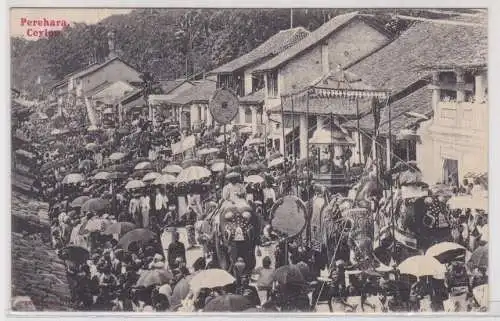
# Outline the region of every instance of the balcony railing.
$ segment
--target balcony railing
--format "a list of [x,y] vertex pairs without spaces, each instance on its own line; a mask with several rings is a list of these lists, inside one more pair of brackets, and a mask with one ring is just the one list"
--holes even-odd
[[435,125],[458,128],[461,129],[487,130],[488,118],[488,103],[468,102],[463,102],[459,103],[454,101],[445,102],[441,100],[437,105],[434,120]]

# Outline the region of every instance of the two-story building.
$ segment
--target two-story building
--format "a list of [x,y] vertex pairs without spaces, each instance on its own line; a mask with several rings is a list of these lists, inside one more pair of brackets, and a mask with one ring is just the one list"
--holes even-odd
[[[282,96],[300,91],[316,83],[320,79],[338,68],[343,69],[380,49],[392,40],[392,35],[373,17],[352,12],[334,17],[302,40],[255,69],[253,74],[263,77],[265,85],[263,107],[266,113],[266,121],[268,129],[268,136],[276,149],[280,149],[281,154],[285,152],[285,143],[282,138],[285,131],[286,141],[295,144],[295,139],[289,139],[290,135],[298,137],[302,136],[301,141],[294,150],[296,154],[303,158],[307,156],[305,149],[307,142],[312,136],[315,128],[323,127],[325,112],[307,114],[305,108],[289,109],[285,111],[283,120],[281,116]],[[332,109],[335,114],[335,104],[331,106],[309,106],[311,110]],[[292,134],[299,131],[308,135],[294,135]],[[286,147],[287,153],[292,149]],[[286,126],[284,131],[281,126]]]
[[[456,21],[434,21],[417,21],[390,44],[350,67],[348,71],[361,75],[364,81],[371,85],[391,91],[391,99],[380,111],[380,124],[377,135],[378,157],[383,159],[389,169],[395,161],[416,161],[423,174],[425,181],[431,184],[438,182],[457,183],[469,172],[481,173],[487,171],[488,124],[486,95],[487,87],[486,72],[487,54],[487,24],[464,23]],[[371,114],[356,121],[350,121],[343,126],[351,131],[354,138],[361,136],[361,158],[365,158],[373,151],[371,143],[374,131],[374,120]],[[408,135],[408,129],[413,131],[414,135]],[[389,123],[392,131],[389,137]]]
[[209,72],[209,75],[216,75],[217,78],[216,87],[232,89],[239,98],[240,104],[238,114],[235,118],[232,123],[244,126],[251,129],[253,133],[262,132],[263,114],[263,107],[265,96],[265,82],[263,74],[255,74],[254,71],[267,62],[289,48],[308,36],[310,32],[302,27],[293,28],[279,31],[253,50]]
[[96,112],[91,110],[92,104],[89,93],[94,93],[108,84],[116,83],[120,81],[128,83],[138,84],[142,82],[140,72],[116,55],[114,39],[114,32],[109,32],[108,37],[109,55],[105,61],[101,63],[96,63],[86,67],[83,69],[69,74],[62,80],[54,85],[51,90],[54,95],[58,97],[58,104],[69,108],[78,105],[87,107],[87,112],[92,124],[98,121],[96,116],[91,116]]

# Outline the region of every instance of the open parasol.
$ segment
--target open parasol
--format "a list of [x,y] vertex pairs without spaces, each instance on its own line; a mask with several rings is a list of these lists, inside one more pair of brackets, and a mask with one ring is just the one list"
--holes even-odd
[[458,196],[454,196],[448,200],[448,206],[452,209],[463,209],[467,208],[474,209],[478,209],[488,211],[488,198],[480,195],[475,196],[467,195],[460,195]]
[[147,288],[153,285],[162,285],[168,283],[173,277],[172,273],[169,271],[165,269],[155,269],[151,270],[147,270],[143,272],[137,281],[136,286],[142,286]]
[[97,150],[99,146],[95,143],[91,142],[92,143],[88,143],[85,147],[86,150],[93,151]]
[[488,305],[489,299],[489,295],[488,284],[485,284],[477,286],[472,290],[475,300],[476,298],[477,303],[482,307],[487,307]]
[[211,165],[211,170],[214,172],[220,172],[224,171],[225,168],[229,168],[229,166],[223,162],[216,162]]
[[255,307],[250,301],[250,300],[245,297],[241,295],[231,294],[224,294],[226,295],[219,296],[212,299],[206,304],[203,310],[205,312],[237,312],[244,311],[251,308]]
[[261,138],[250,138],[245,141],[245,146],[251,146],[264,144],[264,140]]
[[221,269],[209,269],[200,271],[190,280],[189,284],[194,293],[196,293],[203,288],[211,288],[222,287],[233,283],[236,279],[230,274],[226,271]]
[[465,255],[467,251],[465,247],[459,244],[451,242],[442,242],[432,246],[426,251],[425,255],[428,256],[435,257],[439,262],[444,263],[450,262],[450,260],[459,256]]
[[164,168],[162,169],[162,173],[173,174],[177,174],[181,172],[182,171],[182,167],[178,165],[173,164],[169,164],[171,165],[168,165]]
[[477,248],[477,249],[473,251],[469,260],[467,263],[467,265],[471,271],[475,268],[487,268],[488,266],[489,261],[488,256],[488,246],[484,245]]
[[244,178],[244,182],[249,183],[260,184],[264,182],[264,178],[262,176],[258,175],[251,175],[249,176]]
[[159,177],[161,176],[161,174],[156,172],[151,172],[147,174],[142,178],[143,183],[144,182],[149,182],[153,181]]
[[132,180],[128,182],[127,183],[125,186],[126,189],[134,189],[141,188],[145,187],[145,183],[139,180]]
[[110,208],[110,203],[108,200],[100,198],[93,198],[88,200],[82,205],[81,210],[83,213],[87,212],[98,213],[102,212]]
[[116,222],[112,224],[108,226],[107,226],[103,234],[108,235],[112,235],[117,234],[121,236],[122,236],[131,231],[135,229],[136,229],[136,225],[132,223],[128,222]]
[[305,278],[299,267],[295,265],[284,265],[275,270],[273,277],[273,280],[277,282],[282,285],[287,285],[291,284],[298,285],[305,285]]
[[139,243],[143,244],[157,239],[158,237],[155,233],[148,229],[140,228],[131,231],[125,234],[119,241],[118,245],[120,245],[123,249],[128,250],[130,245],[133,243]]
[[148,161],[144,161],[139,163],[134,167],[134,170],[145,170],[152,169],[152,164]]
[[85,179],[83,175],[78,173],[72,173],[67,175],[66,175],[62,181],[63,184],[76,184],[83,181]]
[[399,264],[398,268],[402,274],[408,274],[413,275],[417,277],[428,276],[432,276],[435,278],[443,278],[446,271],[446,267],[433,257],[422,255],[417,255],[408,258],[400,264]]
[[203,167],[199,166],[192,166],[182,170],[177,177],[177,181],[186,183],[198,180],[202,180],[210,177],[211,176],[211,172],[207,169]]
[[202,161],[198,159],[194,158],[190,159],[188,159],[184,160],[181,164],[181,167],[184,169],[194,166],[200,166],[202,165]]
[[109,157],[109,159],[114,161],[118,161],[122,159],[126,156],[126,154],[121,152],[114,152],[116,153],[112,153]]
[[178,282],[177,283],[172,291],[172,294],[170,298],[170,302],[172,307],[175,307],[180,305],[182,301],[186,298],[190,291],[190,283],[191,279],[195,276],[192,274],[183,278]]
[[177,182],[177,178],[175,176],[168,174],[164,174],[160,176],[153,181],[153,185],[165,185],[174,184]]
[[90,199],[90,197],[86,196],[80,196],[76,198],[70,203],[70,207],[73,208],[81,208],[84,203]]
[[268,167],[271,168],[276,167],[282,165],[285,161],[284,157],[279,157],[272,160],[268,163]]
[[87,261],[89,257],[89,251],[86,249],[82,247],[78,246],[68,246],[62,250],[62,255],[61,255],[64,260],[71,261],[78,263],[83,263]]
[[108,172],[100,172],[98,173],[91,178],[94,180],[108,180],[110,175],[110,173]]
[[217,148],[206,148],[199,150],[197,153],[197,155],[202,156],[211,154],[219,152],[219,149]]

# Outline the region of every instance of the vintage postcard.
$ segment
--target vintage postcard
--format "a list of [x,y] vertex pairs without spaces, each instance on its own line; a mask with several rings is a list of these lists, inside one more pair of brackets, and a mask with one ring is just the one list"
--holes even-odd
[[432,9],[324,8],[236,9],[178,8],[116,9],[94,8],[10,8],[12,184],[11,211],[11,311],[235,312],[382,313],[407,312],[488,312],[488,135],[488,10],[483,8]]

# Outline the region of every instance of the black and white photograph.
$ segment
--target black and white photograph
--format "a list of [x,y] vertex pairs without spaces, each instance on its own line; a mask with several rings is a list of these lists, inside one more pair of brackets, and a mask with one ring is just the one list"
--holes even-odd
[[477,8],[84,8],[10,8],[10,169],[10,312],[163,312],[178,314],[207,312],[353,314],[427,313],[452,312],[489,312],[489,199],[488,8]]

